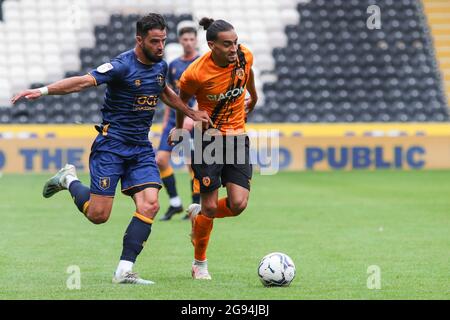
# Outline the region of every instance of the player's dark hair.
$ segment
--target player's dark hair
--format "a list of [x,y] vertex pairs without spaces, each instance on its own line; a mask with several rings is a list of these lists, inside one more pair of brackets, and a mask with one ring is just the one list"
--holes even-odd
[[210,18],[204,17],[199,21],[199,25],[203,27],[205,31],[206,29],[206,35],[207,41],[213,41],[217,40],[219,32],[223,32],[233,30],[234,28],[231,24],[223,20],[215,20]]
[[196,37],[197,35],[197,30],[193,27],[184,27],[180,29],[178,33],[178,37],[181,37],[183,34],[188,33],[194,33]]
[[167,28],[167,24],[163,16],[159,14],[153,13],[149,13],[149,14],[143,17],[137,21],[136,26],[136,35],[144,37],[147,35],[148,31],[154,29],[163,30]]

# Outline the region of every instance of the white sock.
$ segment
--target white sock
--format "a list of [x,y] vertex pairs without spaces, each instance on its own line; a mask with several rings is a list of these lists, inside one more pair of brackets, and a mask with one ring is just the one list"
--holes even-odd
[[79,179],[78,178],[71,175],[67,175],[65,179],[66,184],[66,188],[69,189],[71,183],[75,181],[79,181]]
[[115,273],[116,277],[120,276],[121,274],[132,270],[134,263],[129,261],[124,260],[120,260],[116,271]]
[[177,197],[170,198],[169,202],[170,204],[170,206],[177,207],[181,206],[182,202],[181,204],[181,198],[179,196],[175,196]]
[[201,261],[194,259],[194,260],[193,264],[197,266],[203,267],[207,267],[207,260]]

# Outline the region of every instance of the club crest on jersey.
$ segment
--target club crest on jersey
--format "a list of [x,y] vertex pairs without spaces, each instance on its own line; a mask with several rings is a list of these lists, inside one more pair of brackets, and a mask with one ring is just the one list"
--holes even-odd
[[141,80],[138,79],[134,81],[135,86],[137,87],[141,86]]
[[112,64],[110,63],[106,63],[99,66],[97,69],[98,72],[103,74],[113,69],[114,68]]
[[156,78],[157,82],[159,86],[163,87],[165,83],[165,76],[162,74],[158,74],[158,76]]
[[101,177],[99,181],[99,185],[102,190],[105,190],[109,188],[110,186],[110,177]]
[[211,182],[210,177],[207,176],[202,178],[202,182],[205,187],[208,187],[209,186]]
[[245,72],[244,69],[240,68],[236,70],[236,76],[241,80],[243,80],[245,76]]

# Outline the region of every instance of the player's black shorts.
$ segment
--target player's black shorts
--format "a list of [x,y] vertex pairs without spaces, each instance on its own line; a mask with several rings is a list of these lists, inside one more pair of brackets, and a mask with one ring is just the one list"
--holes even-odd
[[[200,142],[194,142],[194,149],[191,160],[195,178],[199,181],[200,189],[200,193],[204,193],[211,192],[230,182],[250,190],[250,183],[252,176],[252,165],[250,161],[249,139],[247,135],[242,136],[220,136],[210,137],[212,141],[204,141],[205,139],[201,142],[201,154],[196,154]],[[216,148],[213,146],[218,146],[216,139],[223,139],[222,148]]]

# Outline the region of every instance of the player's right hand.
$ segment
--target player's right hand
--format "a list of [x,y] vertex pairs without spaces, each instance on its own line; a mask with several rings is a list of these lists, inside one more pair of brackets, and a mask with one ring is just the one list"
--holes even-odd
[[178,143],[182,141],[182,137],[180,137],[180,140],[176,141],[175,142],[174,137],[175,131],[178,129],[175,127],[171,129],[167,138],[167,143],[171,146],[173,147],[174,146]]
[[214,125],[208,114],[205,110],[196,110],[198,111],[193,111],[192,116],[193,117],[191,117],[194,122],[197,121],[201,121],[204,129],[208,129],[210,127],[214,127]]
[[25,98],[29,100],[33,100],[37,99],[42,96],[42,94],[40,90],[36,89],[30,89],[23,91],[14,96],[11,100],[12,104],[14,104],[19,100],[23,98]]

